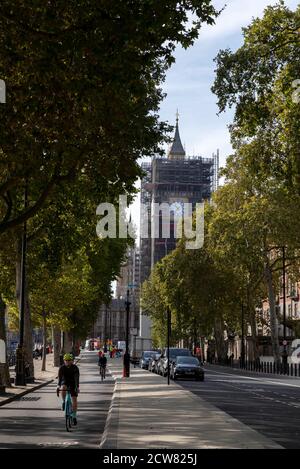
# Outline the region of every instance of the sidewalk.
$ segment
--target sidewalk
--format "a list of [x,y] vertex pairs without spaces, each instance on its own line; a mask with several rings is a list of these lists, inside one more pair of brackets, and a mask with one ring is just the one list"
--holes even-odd
[[189,449],[278,449],[282,447],[209,403],[173,382],[168,386],[167,379],[139,368],[135,368],[131,365],[130,378],[122,378],[123,366],[122,359],[115,359],[108,362],[109,369],[115,380],[115,389],[100,447],[104,449],[136,449],[140,448]]
[[[56,379],[58,371],[58,367],[53,367],[53,353],[51,353],[46,355],[46,371],[41,371],[42,363],[41,359],[36,360],[36,359],[33,360],[34,364],[35,383],[29,383],[25,386],[15,386],[13,383],[11,388],[6,387],[6,391],[4,394],[0,394],[0,406],[8,403],[15,399],[46,385]],[[13,378],[15,375],[14,367],[10,367],[10,374]]]

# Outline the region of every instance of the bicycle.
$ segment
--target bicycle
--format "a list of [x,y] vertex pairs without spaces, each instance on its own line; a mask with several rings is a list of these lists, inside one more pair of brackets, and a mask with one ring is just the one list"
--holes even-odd
[[[72,399],[70,391],[70,388],[67,388],[66,391],[66,395],[64,403],[65,403],[64,409],[65,419],[66,430],[70,433],[71,429],[73,421],[73,415],[72,417],[73,410],[72,403]],[[62,389],[58,390],[57,394],[58,396],[61,390]]]
[[103,381],[105,379],[106,371],[106,367],[104,366],[100,366],[100,368],[99,372],[101,377],[101,381]]

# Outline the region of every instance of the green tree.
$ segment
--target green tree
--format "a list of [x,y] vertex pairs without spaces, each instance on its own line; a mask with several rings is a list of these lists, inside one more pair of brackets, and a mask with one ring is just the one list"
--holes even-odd
[[216,196],[217,208],[212,227],[219,252],[224,252],[241,267],[243,282],[243,290],[251,299],[252,311],[250,318],[254,329],[254,309],[255,299],[259,294],[268,296],[270,310],[272,343],[275,360],[279,361],[278,326],[279,316],[276,311],[276,293],[282,268],[282,246],[286,246],[289,268],[298,271],[299,233],[299,190],[300,186],[299,145],[299,94],[295,87],[298,76],[300,9],[292,11],[285,6],[282,0],[275,6],[267,7],[262,19],[254,19],[248,27],[243,29],[244,43],[236,52],[225,50],[220,51],[216,59],[217,66],[215,82],[212,89],[217,94],[220,113],[228,107],[235,106],[234,121],[230,128],[233,147],[235,152],[228,160],[224,174],[228,183]]
[[243,161],[238,152],[236,156],[231,158],[224,173],[228,178],[227,182],[216,194],[214,198],[215,205],[209,228],[210,249],[219,262],[230,265],[240,279],[240,294],[248,309],[248,319],[254,332],[255,328],[255,307],[261,297],[268,297],[270,309],[271,334],[274,358],[279,361],[278,324],[278,317],[276,309],[276,293],[279,287],[279,278],[282,271],[282,246],[286,246],[288,263],[294,270],[298,270],[299,258],[299,224],[295,217],[295,208],[300,202],[298,195],[291,196],[284,187],[273,187],[273,180],[270,184],[265,180],[253,179],[247,165],[247,161]]
[[[248,168],[254,178],[261,177],[266,179],[275,177],[280,184],[285,184],[287,190],[299,192],[300,175],[299,142],[299,74],[298,59],[300,51],[300,6],[293,12],[285,6],[283,1],[279,1],[277,5],[266,8],[263,18],[254,19],[250,25],[243,29],[244,39],[243,44],[235,53],[228,49],[220,51],[216,59],[216,77],[212,90],[217,95],[220,112],[224,111],[227,106],[235,106],[235,112],[234,121],[231,127],[232,141],[235,149],[246,143],[252,143],[257,146],[257,154],[251,153],[251,164]],[[270,151],[259,152],[259,148],[263,141]]]
[[234,278],[234,273],[224,266],[219,265],[212,257],[205,246],[198,250],[186,250],[184,242],[179,242],[175,250],[155,265],[149,280],[145,282],[142,291],[142,300],[143,308],[151,317],[153,324],[153,336],[160,346],[165,345],[166,337],[166,311],[168,306],[171,311],[172,323],[171,338],[174,345],[183,340],[185,345],[190,346],[195,345],[200,334],[209,336],[214,330],[218,359],[223,362],[227,356],[227,350],[224,338],[224,329],[235,330],[237,325],[236,296],[235,286],[238,280]]
[[[53,4],[37,0],[33,6],[23,1],[13,2],[4,0],[1,7],[0,24],[0,77],[5,80],[7,89],[7,104],[0,109],[1,160],[0,205],[1,216],[0,233],[16,226],[37,213],[52,194],[53,189],[62,182],[71,181],[84,171],[95,183],[100,175],[112,184],[126,185],[126,181],[138,176],[137,158],[159,152],[159,145],[165,138],[166,125],[159,122],[157,113],[163,94],[160,88],[166,70],[174,60],[173,53],[177,43],[187,48],[196,39],[202,22],[212,24],[217,14],[210,0],[168,1],[159,4],[151,0],[143,1],[75,0]],[[25,183],[29,192],[29,208],[23,208],[22,199]]]

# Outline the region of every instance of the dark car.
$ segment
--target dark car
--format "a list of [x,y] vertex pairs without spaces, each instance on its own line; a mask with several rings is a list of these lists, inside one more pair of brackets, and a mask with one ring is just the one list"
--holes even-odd
[[171,365],[170,377],[175,380],[179,378],[192,378],[197,380],[204,381],[204,371],[200,364],[198,358],[191,356],[177,356],[176,360]]
[[[168,371],[168,348],[164,349],[159,361],[158,368],[158,374],[161,374],[162,376],[166,376]],[[185,348],[169,348],[170,365],[175,361],[177,356],[192,356],[191,352],[189,349]]]
[[144,369],[148,369],[149,362],[157,353],[157,351],[145,351],[141,353],[143,354],[142,355],[140,361],[140,367]]

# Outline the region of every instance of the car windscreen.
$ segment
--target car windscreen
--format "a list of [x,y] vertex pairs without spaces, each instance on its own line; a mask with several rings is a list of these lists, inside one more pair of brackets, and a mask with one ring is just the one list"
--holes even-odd
[[191,354],[191,352],[189,350],[185,349],[178,349],[174,350],[170,350],[170,357],[175,358],[178,356],[190,356]]
[[156,353],[157,352],[152,352],[148,351],[150,352],[144,352],[143,356],[147,358],[154,357],[155,357]]
[[197,358],[186,356],[178,356],[176,360],[177,364],[184,364],[195,365],[199,365],[199,362]]

